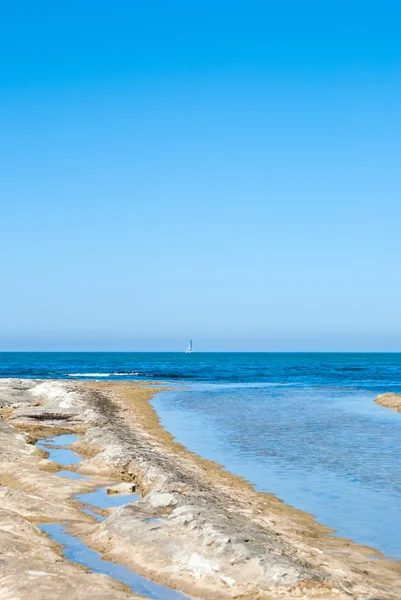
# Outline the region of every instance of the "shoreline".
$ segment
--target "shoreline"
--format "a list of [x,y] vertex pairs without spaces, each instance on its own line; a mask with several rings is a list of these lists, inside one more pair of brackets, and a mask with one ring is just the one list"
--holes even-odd
[[[3,417],[11,426],[30,433],[32,440],[45,432],[78,432],[82,438],[72,446],[87,459],[75,471],[99,478],[112,475],[117,480],[134,481],[142,497],[138,503],[117,509],[101,524],[84,523],[82,519],[72,524],[72,529],[83,541],[103,555],[155,580],[194,596],[220,598],[370,598],[373,594],[381,598],[401,598],[397,590],[401,580],[400,562],[387,560],[378,551],[329,534],[333,531],[313,520],[313,516],[285,504],[272,494],[256,491],[246,480],[223,469],[221,465],[202,458],[188,450],[163,428],[150,400],[162,389],[159,382],[145,382],[122,381],[10,380],[0,383],[0,397],[7,385],[13,401],[3,407]],[[152,517],[160,518],[160,523],[151,525],[145,520]],[[24,398],[23,405],[17,406],[16,397]],[[367,555],[381,557],[379,561],[370,560]]]

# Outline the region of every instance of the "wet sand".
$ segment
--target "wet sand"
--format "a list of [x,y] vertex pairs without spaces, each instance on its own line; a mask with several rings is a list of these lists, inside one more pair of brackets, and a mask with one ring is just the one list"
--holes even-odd
[[[61,583],[75,582],[69,598],[89,598],[88,581],[93,598],[120,598],[135,597],[126,587],[105,576],[90,573],[63,558],[59,546],[37,528],[35,524],[71,522],[69,531],[103,556],[154,580],[198,598],[275,598],[401,598],[401,567],[399,562],[386,560],[373,550],[330,535],[330,530],[315,522],[311,516],[286,505],[271,495],[257,492],[245,481],[188,451],[161,428],[157,416],[149,401],[159,388],[132,382],[2,380],[0,384],[1,428],[0,492],[2,496],[2,517],[0,529],[0,547],[6,546],[6,560],[0,560],[1,599],[30,597],[48,599],[63,596]],[[141,498],[138,502],[110,510],[102,522],[82,513],[74,495],[92,491],[109,481],[133,483]],[[76,433],[80,437],[71,447],[86,459],[69,470],[90,476],[90,480],[62,477],[54,472],[60,468],[46,460],[46,451],[33,447],[33,441],[60,433]],[[27,577],[24,572],[42,572]],[[370,560],[371,554],[380,560]]]

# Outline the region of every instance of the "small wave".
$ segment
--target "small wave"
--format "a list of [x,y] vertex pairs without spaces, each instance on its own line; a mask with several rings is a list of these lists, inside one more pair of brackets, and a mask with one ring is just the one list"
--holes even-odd
[[165,372],[150,372],[128,371],[117,371],[119,372],[114,372],[109,375],[114,376],[120,376],[118,377],[127,376],[138,376],[155,379],[156,378],[172,379],[173,378],[185,378],[190,379],[194,377],[193,375],[186,375],[179,373],[171,372],[173,373]]
[[118,371],[120,372],[102,373],[71,373],[66,375],[69,377],[117,377],[130,376],[137,375],[135,376],[146,375],[144,374],[139,372],[133,371]]
[[114,372],[110,374],[113,376],[124,376],[137,375],[137,376],[141,375],[145,375],[145,374],[140,372],[134,371],[117,371],[119,372]]
[[67,375],[69,377],[108,377],[112,375],[111,373],[72,373]]

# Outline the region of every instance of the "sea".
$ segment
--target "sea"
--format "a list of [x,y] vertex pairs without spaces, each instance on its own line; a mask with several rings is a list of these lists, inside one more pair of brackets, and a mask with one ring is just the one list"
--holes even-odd
[[390,557],[401,558],[401,413],[375,404],[374,399],[378,394],[390,391],[401,394],[401,353],[198,353],[190,354],[180,353],[0,353],[0,377],[80,379],[124,379],[169,381],[171,390],[157,393],[153,402],[163,425],[175,438],[200,455],[221,464],[224,468],[245,478],[259,491],[273,493],[287,503],[313,515],[316,520],[332,529],[332,533],[375,548]]

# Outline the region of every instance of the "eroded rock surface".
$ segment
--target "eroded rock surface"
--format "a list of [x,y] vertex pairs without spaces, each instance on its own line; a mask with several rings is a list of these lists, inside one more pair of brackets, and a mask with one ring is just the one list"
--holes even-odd
[[[124,587],[110,578],[102,575],[92,574],[63,558],[59,547],[40,531],[36,523],[74,519],[80,519],[81,515],[71,502],[71,495],[83,489],[91,489],[87,482],[65,481],[50,471],[44,470],[47,466],[43,453],[32,444],[30,437],[0,419],[0,600],[52,600],[56,598],[66,598],[74,600],[128,600],[136,597],[126,591]],[[19,393],[27,391],[27,386],[22,384],[4,392],[4,382],[0,394],[0,401],[8,407],[15,403]],[[28,404],[29,397],[24,399],[23,404]]]

